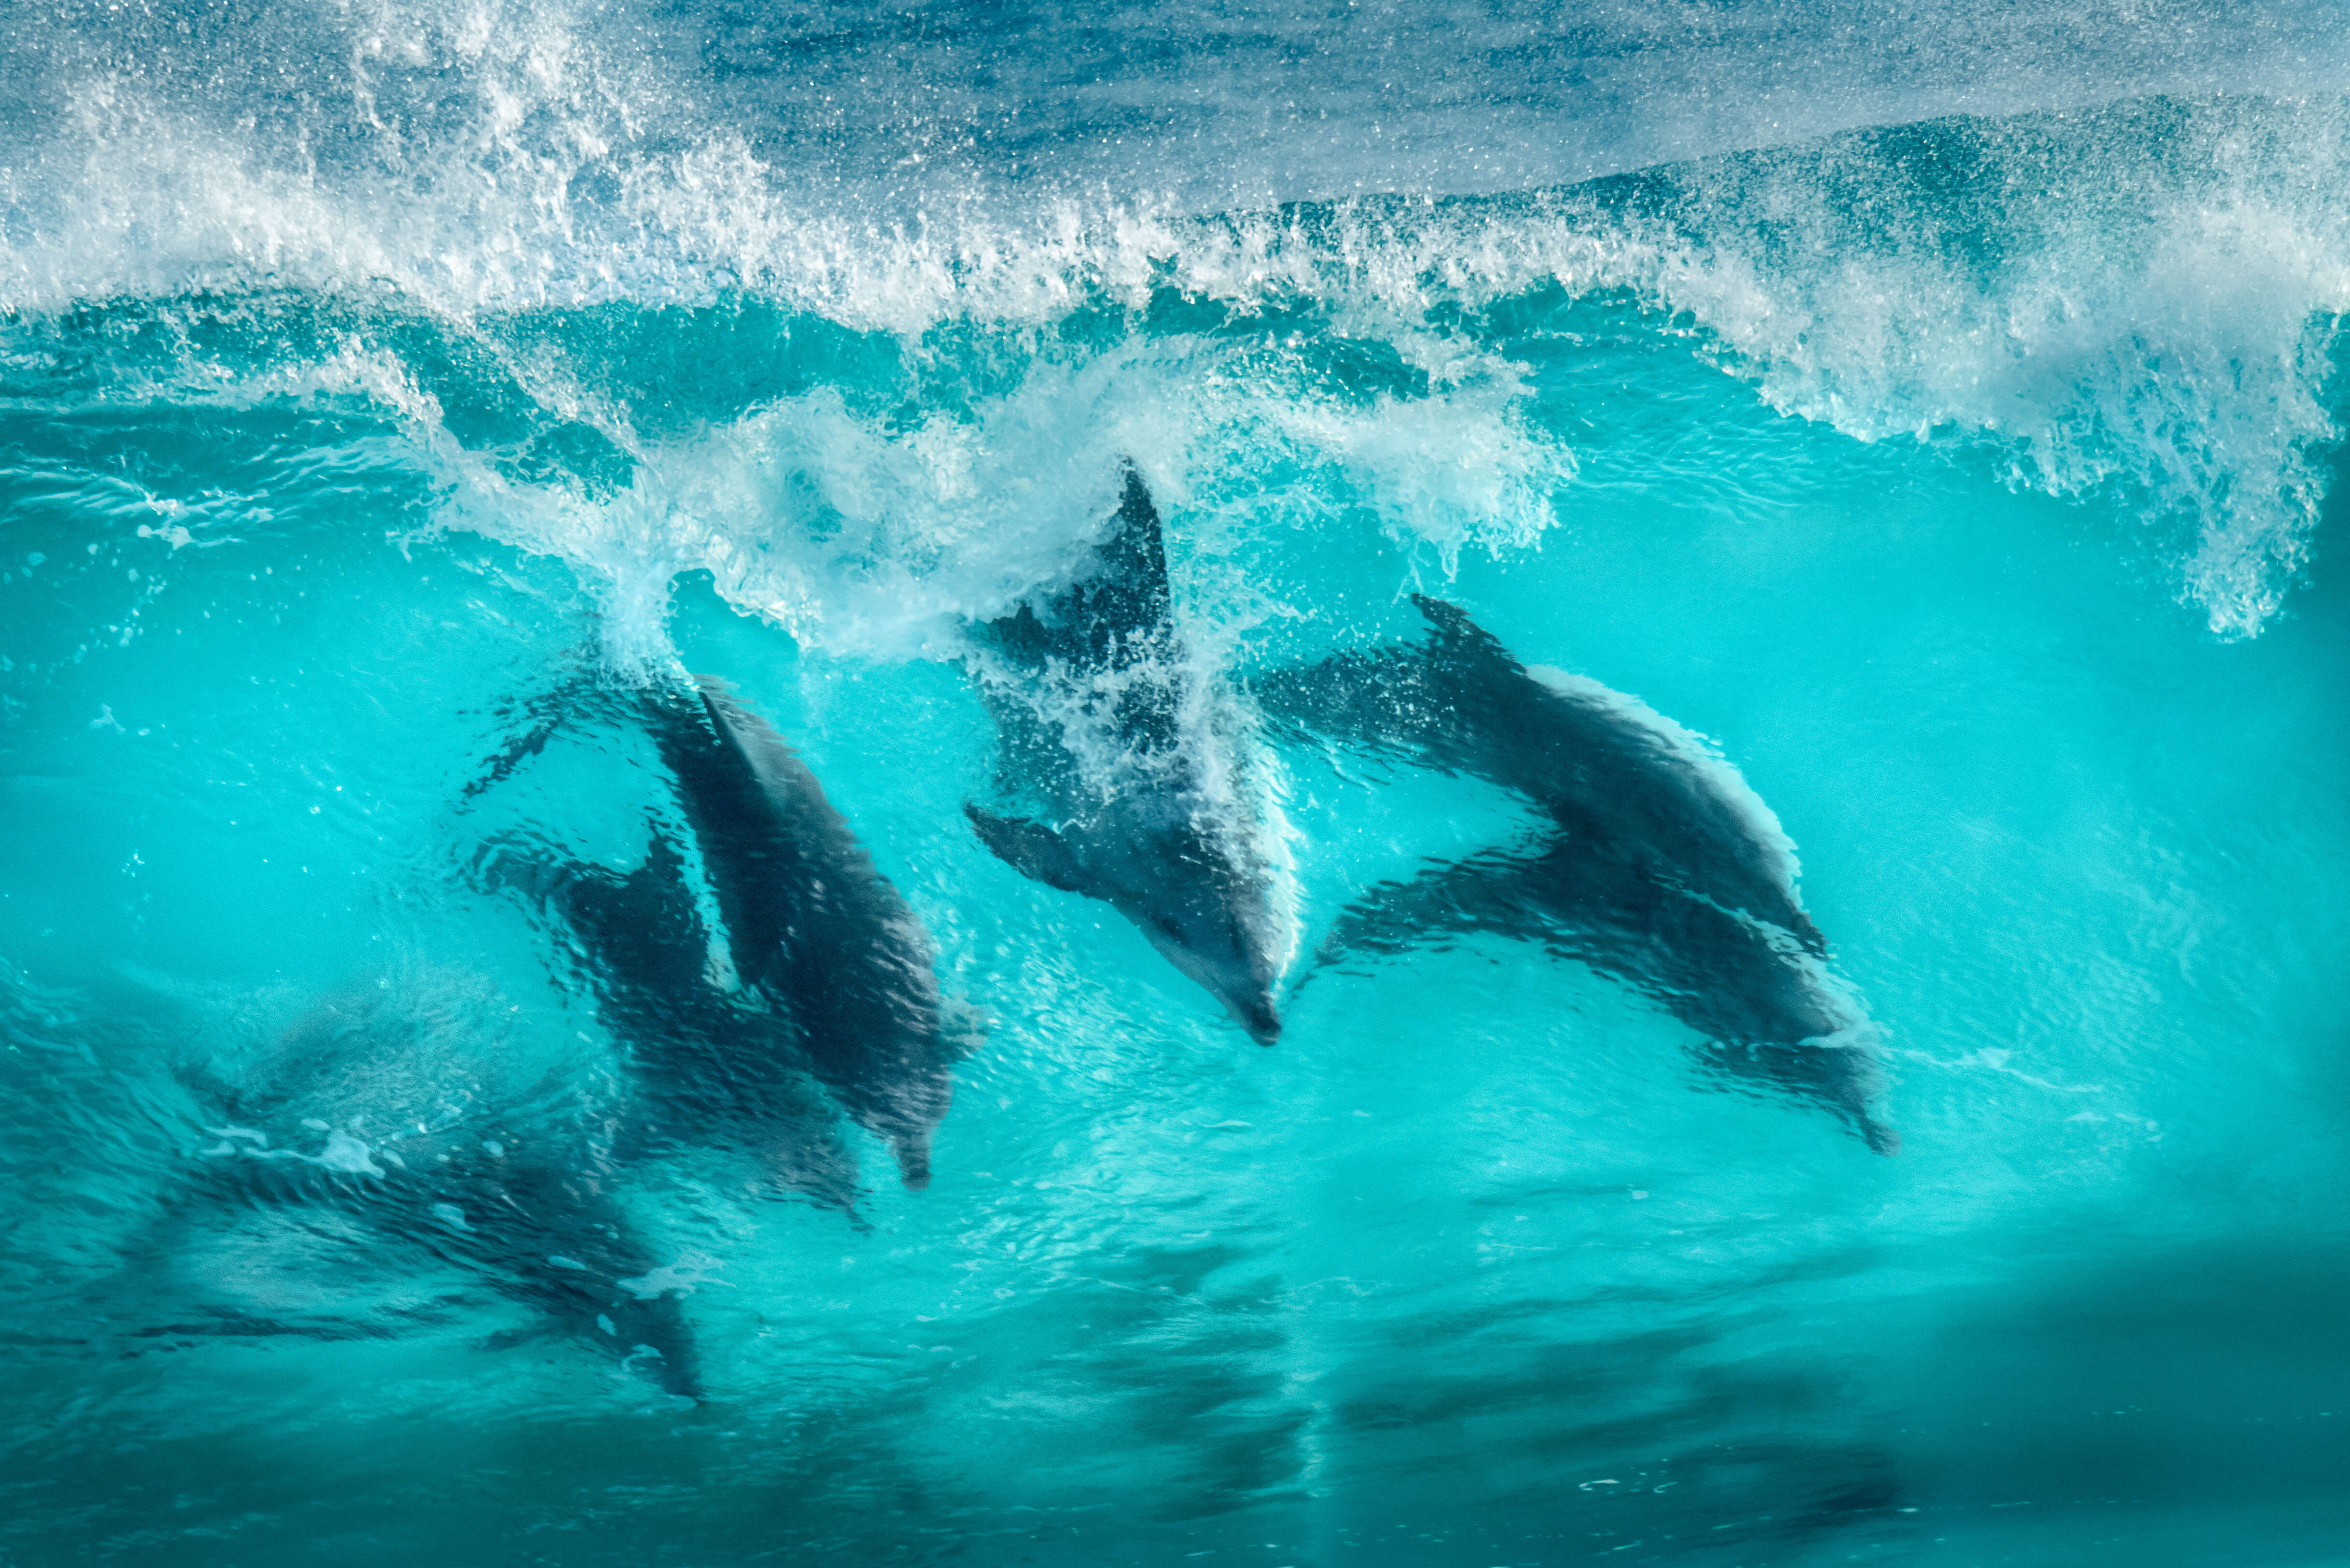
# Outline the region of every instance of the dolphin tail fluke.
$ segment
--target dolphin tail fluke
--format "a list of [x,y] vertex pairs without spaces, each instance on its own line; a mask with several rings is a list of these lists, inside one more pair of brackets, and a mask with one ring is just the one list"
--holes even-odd
[[1057,831],[1034,820],[999,815],[973,804],[966,804],[965,813],[983,844],[1001,859],[1028,877],[1066,892],[1089,893],[1086,875],[1076,853]]

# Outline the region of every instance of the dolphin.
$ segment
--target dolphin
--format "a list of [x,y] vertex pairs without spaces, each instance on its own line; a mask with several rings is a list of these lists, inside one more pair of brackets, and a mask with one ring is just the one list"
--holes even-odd
[[734,975],[785,1023],[800,1060],[852,1119],[890,1146],[908,1188],[928,1186],[934,1133],[951,1099],[951,1064],[962,1052],[949,1032],[935,972],[935,951],[926,928],[826,798],[815,776],[777,733],[714,680],[702,679],[690,690],[659,687],[642,696],[640,707],[673,784],[717,905]]
[[1522,664],[1454,605],[1414,596],[1432,631],[1423,646],[1345,652],[1317,665],[1267,675],[1255,692],[1266,711],[1295,730],[1324,732],[1442,769],[1477,774],[1526,797],[1545,821],[1529,844],[1430,867],[1408,881],[1384,883],[1341,914],[1323,943],[1325,958],[1353,949],[1392,953],[1457,932],[1485,931],[1533,939],[1637,990],[1707,1037],[1704,1058],[1721,1075],[1784,1088],[1831,1108],[1879,1153],[1897,1153],[1900,1137],[1875,1112],[1884,1088],[1874,1025],[1853,992],[1827,969],[1825,939],[1799,902],[1794,849],[1773,814],[1731,766],[1689,732],[1638,701],[1586,679]]
[[1392,954],[1457,933],[1485,932],[1529,940],[1623,982],[1708,1038],[1699,1054],[1720,1075],[1797,1094],[1835,1112],[1877,1153],[1898,1153],[1900,1137],[1876,1114],[1885,1086],[1876,1048],[1878,1031],[1856,1000],[1818,958],[1766,923],[1654,880],[1623,857],[1572,835],[1555,832],[1525,846],[1431,867],[1408,881],[1383,884],[1343,912],[1324,941],[1326,958],[1351,950]]
[[722,1147],[753,1158],[777,1195],[795,1191],[856,1219],[857,1155],[838,1135],[837,1116],[801,1063],[787,1021],[755,993],[723,986],[713,975],[712,938],[678,849],[656,825],[643,863],[628,873],[562,857],[525,839],[494,841],[475,861],[483,882],[520,890],[563,921],[575,938],[577,967],[597,999],[601,1020],[626,1054],[631,1091],[616,1157],[628,1162],[684,1147]]
[[[627,876],[538,853],[510,839],[491,842],[475,862],[487,882],[518,887],[562,916],[580,940],[590,981],[631,1056],[650,1131],[680,1141],[720,1141],[759,1157],[777,1183],[851,1212],[856,1188],[854,1155],[823,1130],[807,1092],[811,1080],[855,1121],[889,1144],[908,1188],[929,1184],[933,1136],[951,1100],[951,1064],[963,1053],[937,986],[934,950],[924,924],[879,870],[806,766],[769,724],[741,704],[721,681],[679,674],[618,695],[622,712],[648,732],[664,765],[717,919],[712,941],[681,851],[656,826],[645,863]],[[565,715],[550,711],[467,794],[504,779],[523,758],[538,752]]]
[[1160,521],[1139,472],[1127,465],[1120,504],[1094,548],[1092,568],[1061,592],[1030,597],[1014,613],[975,628],[975,666],[1004,737],[1007,774],[1042,798],[1048,819],[1004,815],[968,803],[965,812],[984,846],[1015,869],[1053,888],[1101,899],[1118,910],[1181,972],[1214,995],[1255,1039],[1269,1045],[1280,1032],[1275,992],[1294,950],[1295,921],[1288,908],[1274,809],[1245,753],[1241,713],[1197,673],[1174,621]]
[[[464,987],[409,981],[355,988],[313,1009],[229,1086],[209,1075],[195,1085],[209,1108],[206,1133],[214,1139],[172,1210],[180,1227],[203,1222],[189,1199],[198,1195],[278,1214],[335,1216],[341,1239],[373,1238],[455,1263],[574,1336],[596,1345],[670,1394],[699,1398],[702,1388],[692,1337],[665,1272],[615,1195],[617,1171],[592,1118],[504,1104],[484,1064],[497,1050],[480,1009],[464,1006]],[[255,1325],[234,1318],[224,1332],[248,1331]]]
[[1525,796],[1562,831],[1621,859],[1649,877],[1782,929],[1815,954],[1825,954],[1825,941],[1799,900],[1794,847],[1770,809],[1734,770],[1694,734],[1636,699],[1555,669],[1525,666],[1457,607],[1418,594],[1412,601],[1430,624],[1423,646],[1347,652],[1306,669],[1273,672],[1259,683],[1255,695],[1268,712],[1310,728],[1344,733],[1379,746],[1405,746],[1433,766],[1481,775]]

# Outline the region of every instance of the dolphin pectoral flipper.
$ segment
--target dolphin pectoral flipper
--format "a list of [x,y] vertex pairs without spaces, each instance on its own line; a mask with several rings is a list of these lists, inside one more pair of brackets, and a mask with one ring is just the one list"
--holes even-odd
[[1082,863],[1066,840],[1055,829],[1033,820],[999,815],[973,804],[966,804],[964,810],[983,842],[1001,859],[1026,876],[1064,891],[1090,895],[1093,891]]
[[657,826],[652,828],[644,861],[628,874],[567,857],[525,836],[506,836],[491,842],[474,857],[473,875],[484,888],[515,890],[566,923],[598,961],[605,983],[650,994],[700,987],[708,963],[708,937],[679,852]]
[[1459,861],[1433,865],[1408,881],[1382,884],[1343,911],[1323,940],[1316,961],[1327,963],[1349,950],[1392,955],[1431,943],[1444,946],[1459,936],[1484,932],[1522,937],[1548,924],[1543,912],[1543,859],[1520,853],[1487,852]]

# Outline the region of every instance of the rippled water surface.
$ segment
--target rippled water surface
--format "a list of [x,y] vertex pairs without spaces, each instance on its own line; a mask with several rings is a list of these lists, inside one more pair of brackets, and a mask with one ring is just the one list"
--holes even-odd
[[[1559,1564],[1570,1562],[2333,1564],[2350,1552],[2350,1046],[2338,1002],[2350,932],[2350,600],[2341,580],[2350,62],[2329,6],[1160,7],[387,4],[0,10],[0,1563]],[[1471,618],[1543,691],[1596,691],[1793,840],[1825,958],[1693,894],[1523,776],[1297,711],[1315,673],[1431,646],[1422,597]],[[1119,587],[1128,465],[1163,535],[1166,615],[1094,672],[1023,660],[1011,621]],[[1412,901],[1451,868],[1598,843],[1571,882],[1701,910],[1612,958],[1559,909]],[[1136,900],[1211,885],[1263,914],[1278,1039]],[[1800,983],[1846,1033],[1771,1054],[1723,1047],[1725,999]],[[986,832],[1028,815],[1153,884],[1113,905]],[[755,776],[800,805],[789,856],[725,780]],[[1436,664],[1414,714],[1482,712],[1466,668]],[[1132,825],[1181,819],[1203,836],[1180,857]]]

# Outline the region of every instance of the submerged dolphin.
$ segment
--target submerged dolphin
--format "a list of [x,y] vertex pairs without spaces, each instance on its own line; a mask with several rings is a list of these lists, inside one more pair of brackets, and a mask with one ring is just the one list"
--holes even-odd
[[1430,869],[1408,882],[1385,884],[1343,913],[1326,940],[1326,954],[1355,950],[1393,953],[1455,933],[1486,932],[1536,941],[1635,989],[1708,1038],[1702,1059],[1719,1073],[1794,1093],[1835,1110],[1878,1153],[1898,1153],[1900,1137],[1875,1112],[1885,1085],[1875,1048],[1877,1031],[1857,1002],[1818,959],[1762,922],[1652,880],[1619,856],[1559,833],[1519,850],[1488,852]]
[[689,691],[656,690],[642,700],[646,720],[671,777],[718,906],[734,974],[782,1018],[806,1067],[856,1122],[890,1145],[907,1187],[924,1188],[930,1179],[932,1138],[951,1098],[951,1064],[962,1053],[946,1031],[929,931],[826,798],[815,776],[775,732],[712,680]]
[[1725,1074],[1768,1082],[1833,1107],[1878,1152],[1895,1153],[1900,1139],[1874,1112],[1883,1088],[1873,1023],[1824,962],[1825,940],[1797,899],[1794,852],[1774,816],[1736,773],[1690,732],[1636,701],[1586,680],[1524,666],[1453,605],[1415,597],[1433,632],[1424,646],[1342,654],[1322,664],[1266,678],[1257,694],[1268,711],[1293,723],[1409,753],[1432,765],[1478,774],[1526,796],[1548,817],[1547,831],[1521,850],[1487,852],[1381,888],[1339,918],[1325,948],[1396,951],[1450,932],[1482,930],[1531,938],[1631,985],[1709,1038],[1708,1060]]
[[685,1147],[720,1147],[750,1156],[776,1190],[798,1192],[854,1216],[858,1188],[857,1156],[839,1136],[836,1115],[798,1060],[787,1022],[754,994],[722,987],[713,978],[711,938],[679,852],[657,827],[642,865],[625,874],[505,841],[493,846],[479,867],[485,881],[524,890],[562,919],[577,940],[580,971],[598,999],[603,1023],[626,1053],[632,1087],[619,1157],[629,1159]]
[[[666,768],[717,915],[731,983],[722,987],[682,855],[657,831],[645,864],[630,875],[491,847],[483,859],[491,880],[521,887],[555,907],[583,941],[592,981],[629,1049],[654,1118],[678,1139],[717,1139],[761,1157],[777,1181],[847,1210],[855,1193],[854,1158],[811,1116],[806,1082],[812,1077],[852,1119],[890,1145],[907,1187],[928,1185],[933,1135],[951,1099],[951,1066],[964,1048],[948,1029],[928,930],[826,798],[816,778],[780,736],[714,680],[660,680],[619,699],[629,719],[647,729]],[[504,778],[564,722],[556,711],[498,759],[468,795]]]
[[1408,746],[1436,766],[1478,774],[1527,796],[1564,831],[1655,879],[1784,929],[1814,953],[1825,953],[1825,940],[1798,900],[1794,848],[1770,809],[1732,768],[1690,732],[1638,701],[1587,679],[1521,663],[1456,606],[1415,594],[1431,631],[1423,646],[1344,653],[1306,670],[1275,672],[1260,684],[1257,696],[1270,712],[1378,744]]
[[1159,519],[1139,472],[1127,467],[1121,504],[1096,547],[1093,569],[1061,593],[1035,597],[980,630],[978,639],[1011,673],[978,660],[1016,779],[1045,799],[1051,823],[965,806],[985,846],[1018,871],[1057,888],[1105,900],[1125,915],[1173,965],[1216,997],[1263,1044],[1280,1033],[1274,993],[1294,946],[1295,920],[1284,909],[1268,803],[1249,799],[1256,779],[1241,754],[1238,714],[1199,677],[1176,628]]
[[692,1338],[665,1273],[614,1196],[615,1168],[590,1119],[503,1107],[480,1064],[495,1050],[479,1010],[463,1006],[462,988],[407,982],[355,989],[312,1011],[231,1087],[205,1084],[216,1140],[173,1214],[182,1230],[204,1221],[185,1199],[199,1193],[280,1214],[331,1213],[379,1245],[387,1241],[458,1264],[571,1334],[598,1345],[671,1394],[700,1397]]

